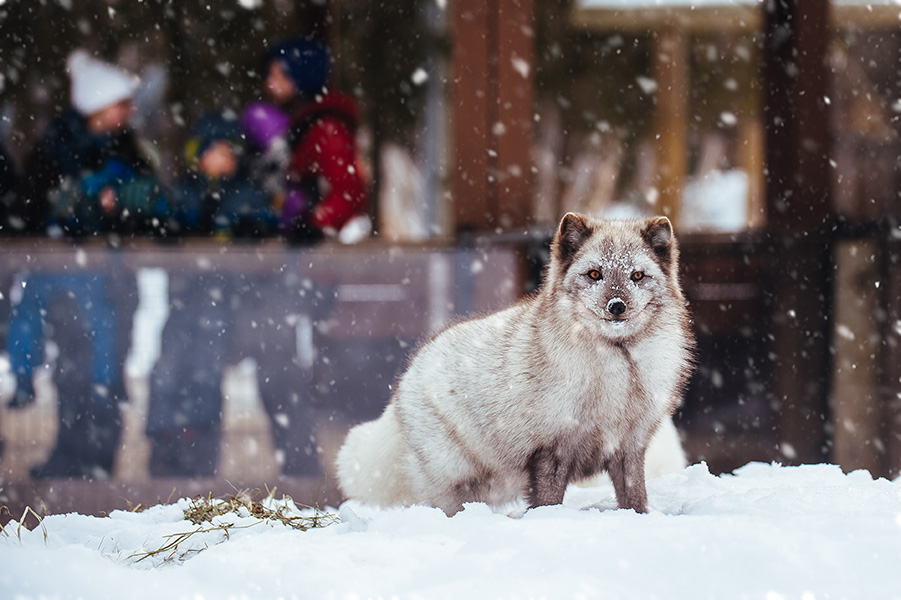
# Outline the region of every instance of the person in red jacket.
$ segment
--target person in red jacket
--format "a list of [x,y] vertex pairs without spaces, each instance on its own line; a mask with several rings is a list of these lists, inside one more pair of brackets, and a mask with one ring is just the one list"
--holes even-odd
[[[333,236],[343,243],[353,243],[370,235],[367,180],[359,166],[356,135],[359,124],[358,109],[352,100],[328,87],[331,57],[326,46],[317,40],[297,37],[269,48],[265,53],[263,91],[267,101],[253,103],[243,111],[240,119],[251,154],[251,171],[259,186],[272,194],[282,228],[289,242],[306,245]],[[237,360],[255,358],[260,398],[269,418],[277,458],[284,476],[321,477],[314,423],[332,384],[324,384],[319,364],[318,324],[326,319],[335,306],[337,287],[333,278],[306,273],[298,251],[295,266],[282,272],[245,276],[248,291],[235,320],[234,348],[229,349]]]
[[352,99],[328,87],[331,57],[326,45],[316,39],[298,38],[285,41],[269,49],[266,55],[264,89],[268,97],[291,118],[286,140],[289,151],[286,187],[294,192],[286,195],[288,200],[283,207],[283,223],[288,212],[288,237],[297,241],[310,241],[326,236],[337,236],[348,223],[365,218],[367,223],[368,186],[358,163],[356,135],[359,124],[359,112]]

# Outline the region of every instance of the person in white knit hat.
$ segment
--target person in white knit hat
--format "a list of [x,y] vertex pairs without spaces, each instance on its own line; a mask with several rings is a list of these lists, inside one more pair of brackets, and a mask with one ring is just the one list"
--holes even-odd
[[[46,462],[31,469],[33,478],[109,478],[122,427],[119,403],[126,400],[123,371],[136,295],[134,274],[110,267],[96,271],[88,269],[75,273],[21,272],[22,291],[13,302],[7,348],[18,385],[12,406],[24,406],[34,399],[33,373],[45,360],[45,336],[51,335],[59,349],[54,377],[58,393],[58,432],[55,446]],[[71,106],[50,121],[41,138],[26,158],[11,222],[23,234],[37,235],[45,233],[75,238],[151,232],[163,219],[166,202],[149,158],[145,156],[129,123],[137,78],[118,67],[95,58],[81,49],[71,53],[65,66],[71,81]]]
[[88,127],[95,133],[102,133],[122,128],[127,122],[133,110],[132,97],[139,84],[139,79],[125,70],[92,57],[85,50],[76,50],[67,58],[67,69],[71,82],[71,103],[77,111],[88,119]]
[[43,233],[49,229],[65,235],[81,236],[110,231],[131,233],[146,231],[164,208],[153,171],[152,161],[128,124],[134,109],[132,99],[139,83],[138,78],[121,68],[93,57],[86,50],[77,49],[69,55],[65,66],[71,82],[70,94],[71,108],[62,112],[50,122],[39,141],[26,158],[16,212],[16,224],[24,233]]

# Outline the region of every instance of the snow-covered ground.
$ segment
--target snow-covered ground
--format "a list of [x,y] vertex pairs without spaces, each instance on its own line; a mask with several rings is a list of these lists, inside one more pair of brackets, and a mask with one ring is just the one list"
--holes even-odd
[[221,529],[191,536],[174,551],[137,559],[197,527],[183,519],[188,500],[135,513],[118,511],[103,519],[75,514],[50,516],[31,532],[11,522],[0,537],[0,598],[132,598],[136,599],[291,598],[718,598],[804,599],[845,598],[901,598],[901,481],[873,480],[866,471],[844,475],[838,467],[827,465],[791,467],[753,463],[730,475],[712,476],[703,464],[649,481],[650,515],[618,510],[610,487],[569,488],[564,505],[533,510],[518,519],[493,513],[484,505],[472,504],[452,518],[433,508],[380,510],[350,502],[335,510],[341,521],[326,528],[298,532],[277,521],[266,523],[232,514],[205,526],[231,524],[227,536]]

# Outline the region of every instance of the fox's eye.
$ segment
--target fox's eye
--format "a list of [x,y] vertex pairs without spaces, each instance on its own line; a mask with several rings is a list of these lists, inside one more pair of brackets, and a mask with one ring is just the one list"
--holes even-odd
[[635,271],[631,274],[630,278],[632,281],[637,282],[641,280],[645,277],[644,273],[641,271]]
[[602,279],[602,275],[600,271],[595,269],[590,271],[586,274],[590,279],[591,279],[595,281]]

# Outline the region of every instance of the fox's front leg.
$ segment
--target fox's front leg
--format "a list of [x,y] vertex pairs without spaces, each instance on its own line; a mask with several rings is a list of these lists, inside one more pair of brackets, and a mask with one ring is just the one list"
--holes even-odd
[[607,465],[607,469],[614,486],[619,508],[632,509],[639,513],[648,513],[644,468],[646,447],[640,449],[622,450],[611,458]]
[[530,508],[540,506],[561,504],[567,487],[569,474],[561,463],[554,448],[539,448],[530,456],[527,466],[529,477],[529,485],[528,496]]

